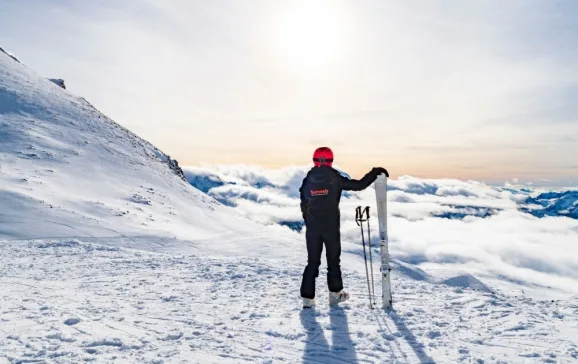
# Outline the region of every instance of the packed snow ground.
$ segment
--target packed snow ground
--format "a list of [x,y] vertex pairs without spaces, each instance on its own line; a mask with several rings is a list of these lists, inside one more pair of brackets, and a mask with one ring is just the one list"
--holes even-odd
[[421,280],[419,271],[397,270],[393,277],[395,311],[388,313],[368,307],[365,279],[359,257],[346,255],[344,280],[354,290],[352,300],[335,309],[328,308],[324,279],[318,279],[318,307],[315,311],[302,310],[296,298],[302,266],[296,259],[283,265],[273,264],[266,258],[215,257],[154,253],[69,240],[0,242],[0,299],[0,360],[11,362],[76,363],[90,361],[101,363],[273,363],[281,362],[336,363],[473,363],[568,363],[578,360],[578,303],[565,301],[534,300],[521,296],[516,297],[459,287],[462,282],[442,284]]

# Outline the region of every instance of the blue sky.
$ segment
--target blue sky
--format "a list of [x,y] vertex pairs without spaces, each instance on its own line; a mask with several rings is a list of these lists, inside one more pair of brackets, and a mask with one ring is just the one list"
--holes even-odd
[[71,91],[86,98],[111,118],[152,142],[184,164],[213,163],[260,164],[269,167],[309,163],[312,149],[323,144],[334,148],[339,165],[356,177],[377,164],[389,168],[394,176],[409,174],[420,177],[453,177],[498,182],[515,178],[536,183],[578,184],[578,78],[578,3],[571,1],[377,1],[219,1],[151,0],[98,1],[6,0],[0,3],[0,45],[44,76],[64,78]]

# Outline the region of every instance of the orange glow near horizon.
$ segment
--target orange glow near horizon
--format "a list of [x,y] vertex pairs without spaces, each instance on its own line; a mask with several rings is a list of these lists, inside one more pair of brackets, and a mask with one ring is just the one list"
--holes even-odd
[[[443,162],[436,160],[442,158],[429,155],[414,155],[398,156],[390,158],[384,157],[361,157],[354,154],[350,155],[336,155],[335,166],[342,169],[354,178],[360,178],[373,167],[381,166],[387,168],[392,178],[407,175],[419,178],[429,178],[433,179],[446,178],[451,178],[463,180],[490,181],[510,181],[515,178],[531,180],[537,180],[544,176],[541,172],[529,170],[521,164],[516,165],[511,163],[486,160],[478,160],[470,159],[467,164],[467,156],[460,160]],[[256,153],[246,150],[217,154],[209,154],[202,153],[181,158],[177,155],[172,156],[178,160],[181,166],[197,166],[203,164],[217,164],[228,165],[235,164],[254,165],[270,169],[276,169],[291,166],[298,166],[311,165],[309,149],[293,157],[288,155],[281,155],[270,157],[266,153]],[[562,174],[551,171],[550,178],[564,178]],[[428,159],[432,159],[431,164],[424,161]],[[347,152],[343,151],[339,152],[343,154]]]

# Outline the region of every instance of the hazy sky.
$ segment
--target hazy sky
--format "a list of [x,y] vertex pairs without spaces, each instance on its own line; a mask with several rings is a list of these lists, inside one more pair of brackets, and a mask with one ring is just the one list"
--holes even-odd
[[201,163],[243,163],[277,166],[309,163],[314,147],[325,145],[334,148],[338,165],[357,177],[373,166],[383,165],[395,176],[409,174],[421,177],[453,177],[497,181],[514,179],[578,184],[578,1],[501,1],[382,0],[312,1],[76,0],[1,0],[0,5],[0,45],[45,77],[64,78],[70,91],[84,97],[109,116],[161,148],[185,166]]

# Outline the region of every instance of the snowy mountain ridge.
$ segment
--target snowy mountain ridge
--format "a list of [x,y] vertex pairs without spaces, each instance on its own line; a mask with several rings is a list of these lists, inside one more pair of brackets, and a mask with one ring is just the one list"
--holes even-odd
[[0,187],[1,222],[0,239],[27,239],[41,237],[118,237],[150,235],[161,238],[200,239],[216,236],[231,229],[238,230],[240,235],[250,236],[260,227],[187,184],[178,163],[149,143],[102,114],[86,100],[72,95],[66,90],[43,78],[2,52],[0,56]]
[[10,53],[6,51],[1,47],[0,48],[0,52],[1,52],[7,55],[14,60],[19,63],[20,63],[20,62],[15,56]]

